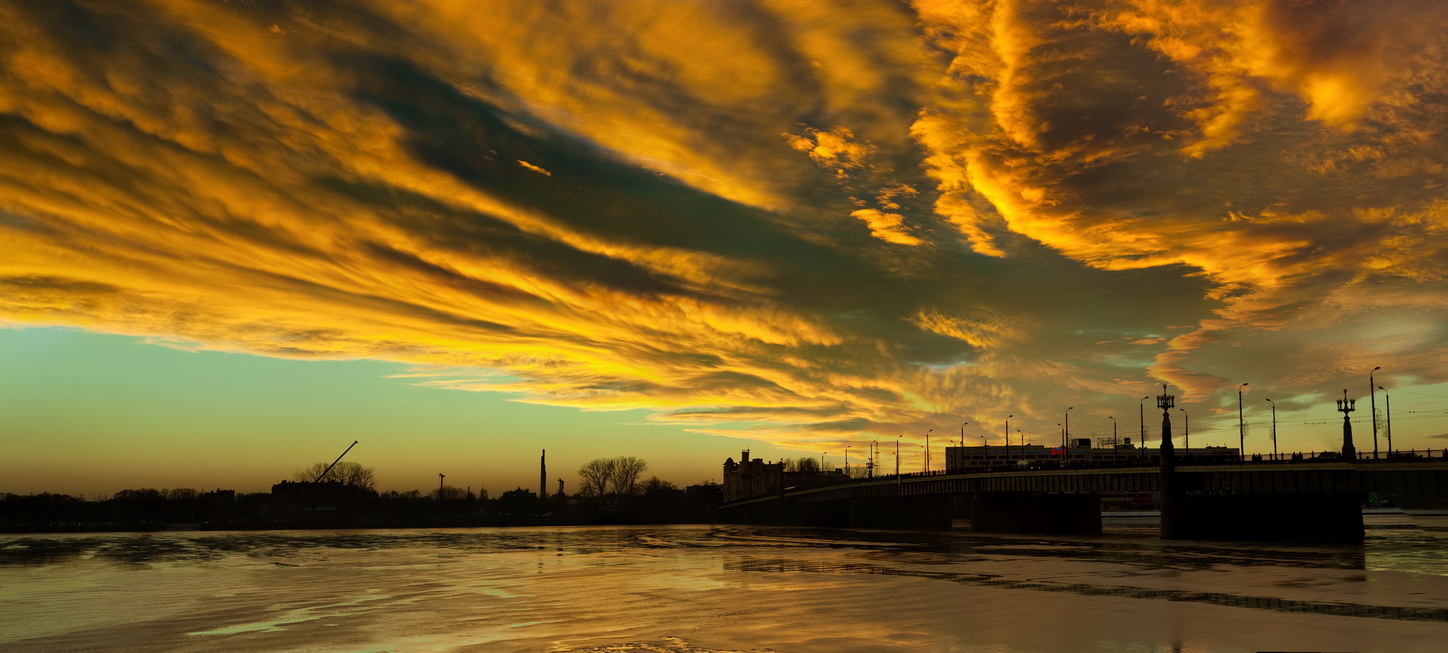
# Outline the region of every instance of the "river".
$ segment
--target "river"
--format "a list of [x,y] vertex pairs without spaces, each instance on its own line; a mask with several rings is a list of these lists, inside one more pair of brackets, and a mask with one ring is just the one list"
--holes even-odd
[[941,532],[690,526],[53,534],[0,536],[0,651],[431,651],[655,653],[935,651],[990,652],[1443,651],[1448,641],[1448,516],[1368,515],[1367,541],[1360,547],[1161,541],[1149,520],[1109,518],[1100,537],[978,535],[963,527]]

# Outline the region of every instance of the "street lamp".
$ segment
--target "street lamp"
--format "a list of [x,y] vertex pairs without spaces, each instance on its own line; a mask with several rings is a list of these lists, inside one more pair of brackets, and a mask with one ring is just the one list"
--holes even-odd
[[1106,416],[1113,422],[1113,443],[1112,460],[1114,465],[1119,449],[1117,448],[1119,447],[1117,439],[1117,423],[1113,416]]
[[927,429],[925,436],[925,446],[924,444],[925,451],[924,462],[925,470],[928,474],[930,470],[930,453],[929,442],[930,434],[934,429]]
[[897,486],[900,485],[899,451],[900,438],[903,438],[903,434],[897,434],[897,439],[895,449],[895,473],[897,480]]
[[1239,460],[1245,460],[1245,444],[1244,446],[1245,431],[1242,413],[1242,388],[1248,386],[1248,383],[1243,383],[1238,386],[1239,404]]
[[1063,430],[1063,450],[1068,451],[1069,435],[1069,411],[1075,407],[1068,407],[1065,412],[1065,416]]
[[1008,463],[1010,459],[1009,444],[1009,431],[1010,433],[1009,420],[1013,415],[1012,413],[1005,418],[1005,459]]
[[1186,455],[1190,455],[1189,434],[1189,415],[1186,409],[1182,408],[1177,409],[1184,414],[1184,444],[1186,451]]
[[1271,436],[1273,444],[1273,459],[1275,460],[1278,456],[1278,447],[1276,433],[1275,402],[1269,398],[1264,399],[1271,405],[1272,409],[1272,423]]
[[1375,401],[1375,391],[1376,387],[1373,378],[1373,373],[1381,369],[1379,365],[1370,370],[1370,399],[1371,419],[1373,439],[1373,457],[1375,461],[1378,457],[1378,439],[1377,435],[1378,431],[1377,427]]
[[849,469],[849,463],[848,458],[849,450],[852,446],[847,445],[844,450],[844,462],[845,476],[847,479],[850,478]]
[[1392,456],[1393,449],[1391,437],[1391,416],[1390,397],[1385,389],[1381,386],[1377,388],[1385,390],[1386,414],[1386,428],[1387,448],[1389,457]]
[[1151,397],[1145,395],[1139,402],[1139,416],[1141,452],[1141,456],[1145,458],[1145,447],[1146,437],[1144,427],[1144,401]]

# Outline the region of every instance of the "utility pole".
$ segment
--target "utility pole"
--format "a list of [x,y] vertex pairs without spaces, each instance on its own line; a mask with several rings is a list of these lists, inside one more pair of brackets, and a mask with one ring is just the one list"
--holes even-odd
[[1375,366],[1370,372],[1370,399],[1371,419],[1373,439],[1373,456],[1374,460],[1378,460],[1378,442],[1377,415],[1375,405],[1375,391],[1376,387],[1373,378],[1373,373],[1381,369],[1381,366]]

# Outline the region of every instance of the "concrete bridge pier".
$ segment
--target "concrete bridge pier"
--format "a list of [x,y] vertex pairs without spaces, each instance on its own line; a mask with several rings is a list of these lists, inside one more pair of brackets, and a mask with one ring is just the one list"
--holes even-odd
[[1102,528],[1100,495],[1091,494],[1002,493],[979,493],[972,498],[971,530],[986,532],[1084,534],[1100,533]]
[[1356,543],[1364,540],[1364,528],[1361,510],[1362,497],[1355,493],[1331,494],[1286,494],[1274,495],[1186,494],[1162,502],[1161,532],[1163,539],[1236,540],[1290,542]]

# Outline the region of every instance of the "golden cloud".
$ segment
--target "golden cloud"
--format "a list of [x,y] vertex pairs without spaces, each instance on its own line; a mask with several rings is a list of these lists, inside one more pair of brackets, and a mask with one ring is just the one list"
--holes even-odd
[[[1342,352],[1317,326],[1330,307],[1374,330],[1367,312],[1417,311],[1414,324],[1431,324],[1448,274],[1442,136],[1448,115],[1444,11],[1422,2],[1384,8],[1263,3],[881,1],[717,3],[642,2],[356,3],[346,8],[169,0],[138,7],[61,1],[0,7],[0,281],[0,319],[196,341],[208,347],[288,357],[379,358],[417,364],[422,384],[519,393],[523,400],[601,410],[645,408],[696,427],[741,435],[903,429],[932,421],[1049,409],[1059,388],[1105,399],[1153,377],[1208,395],[1224,382],[1233,346],[1291,335]],[[1430,359],[1402,352],[1439,344],[1419,330],[1394,334],[1393,350],[1427,378]],[[1335,302],[1387,287],[1370,309]]]

